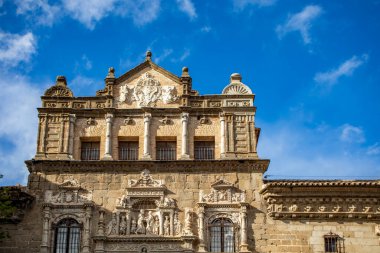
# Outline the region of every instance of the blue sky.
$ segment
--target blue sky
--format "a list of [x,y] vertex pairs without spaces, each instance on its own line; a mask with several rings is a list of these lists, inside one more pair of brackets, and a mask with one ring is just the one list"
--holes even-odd
[[23,161],[33,157],[36,145],[37,115],[36,107],[40,104],[39,97],[48,86],[53,85],[56,75],[65,75],[71,88],[76,96],[91,96],[103,86],[108,67],[115,66],[117,76],[143,61],[146,49],[152,50],[154,61],[175,74],[180,75],[182,66],[188,66],[193,80],[193,88],[198,90],[201,94],[220,93],[229,81],[230,74],[235,72],[242,73],[244,83],[248,84],[256,95],[255,105],[258,107],[256,125],[262,128],[259,147],[259,157],[272,159],[268,173],[269,178],[288,178],[369,179],[380,178],[380,56],[380,1],[354,1],[228,0],[224,1],[158,0],[89,0],[85,1],[67,0],[56,1],[38,0],[0,0],[0,114],[0,173],[4,175],[0,185],[26,184],[27,171]]

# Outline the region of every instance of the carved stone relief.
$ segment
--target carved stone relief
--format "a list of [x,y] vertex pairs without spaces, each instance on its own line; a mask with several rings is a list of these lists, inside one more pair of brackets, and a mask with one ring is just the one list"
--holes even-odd
[[204,190],[199,190],[199,202],[212,203],[217,203],[222,202],[220,203],[233,202],[237,203],[241,202],[245,202],[246,196],[245,191],[239,191],[231,184],[223,180],[218,180],[218,181],[213,184],[212,183],[212,188],[211,192],[207,194],[202,191]]
[[129,88],[126,84],[121,86],[119,91],[120,93],[119,99],[119,103],[125,103],[130,104],[134,101],[136,101],[139,107],[155,107],[157,102],[160,100],[165,104],[175,103],[178,100],[177,91],[174,86],[161,86],[158,80],[155,79],[151,74],[147,72],[140,78],[135,87]]
[[82,204],[87,202],[91,202],[93,197],[92,191],[87,191],[81,188],[79,184],[75,179],[71,177],[58,186],[58,191],[48,190],[45,191],[45,202],[55,204],[68,204],[66,205],[75,204]]

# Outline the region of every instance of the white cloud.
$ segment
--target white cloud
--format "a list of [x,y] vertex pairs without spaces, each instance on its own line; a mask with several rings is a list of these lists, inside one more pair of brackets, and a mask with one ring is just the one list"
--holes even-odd
[[308,5],[300,12],[289,16],[285,24],[277,26],[276,31],[280,39],[281,38],[290,32],[300,32],[301,35],[305,44],[311,43],[311,37],[310,39],[309,31],[311,27],[314,20],[321,15],[322,11],[321,7],[317,5]]
[[0,73],[0,87],[2,91],[0,94],[0,113],[2,116],[0,123],[0,174],[5,175],[1,182],[2,185],[13,185],[17,183],[25,184],[28,175],[24,160],[30,159],[35,155],[36,149],[37,126],[38,120],[37,112],[36,108],[40,105],[40,97],[43,91],[25,77],[12,73]]
[[359,67],[363,64],[368,60],[368,55],[364,54],[360,57],[354,56],[342,63],[338,68],[330,70],[326,72],[321,72],[316,74],[314,78],[314,79],[317,83],[330,85],[330,86],[337,83],[338,79],[343,76],[348,76],[352,75],[355,69]]
[[164,49],[164,52],[163,50],[162,54],[159,55],[153,59],[157,64],[158,64],[163,61],[169,56],[173,53],[173,49]]
[[[353,143],[339,141],[342,133],[342,127],[333,127],[329,126],[324,123],[322,129],[318,126],[312,127],[308,124],[287,119],[269,123],[262,122],[260,119],[256,119],[257,125],[262,128],[258,149],[259,157],[271,159],[270,167],[267,174],[279,178],[291,178],[296,179],[301,177],[314,179],[319,178],[326,178],[330,179],[339,178],[371,178],[380,176],[380,156],[368,156],[367,146]],[[354,128],[343,135],[347,138],[352,135],[356,136],[357,140],[364,141],[363,130]]]
[[376,142],[376,143],[368,147],[367,152],[368,155],[380,155],[380,143],[378,142]]
[[353,143],[363,143],[365,140],[364,133],[362,129],[363,128],[358,127],[348,124],[344,124],[341,128],[340,140],[344,142]]
[[83,65],[86,70],[88,70],[92,69],[92,63],[86,55],[83,55],[81,59],[82,59]]
[[262,7],[274,5],[277,1],[278,0],[233,0],[233,5],[236,11],[237,10],[242,10],[248,6],[250,5],[255,6]]
[[126,1],[121,1],[119,6],[116,9],[116,11],[119,15],[131,17],[134,23],[134,24],[138,26],[142,26],[156,20],[160,11],[160,0],[141,0],[137,1],[131,0]]
[[63,6],[72,18],[77,20],[83,24],[90,29],[94,29],[96,23],[98,22],[110,13],[114,9],[114,5],[117,0],[88,0],[84,1],[72,0],[63,0]]
[[189,16],[190,19],[194,19],[198,17],[197,16],[196,10],[192,1],[190,0],[177,0],[177,3],[180,10]]
[[37,20],[38,24],[51,26],[60,16],[68,16],[75,20],[77,20],[89,29],[94,29],[97,23],[108,16],[118,16],[131,18],[136,25],[141,26],[151,22],[157,18],[160,10],[160,0],[141,0],[137,1],[133,0],[88,0],[84,1],[72,0],[62,0],[59,5],[53,5],[49,4],[48,0],[16,0],[17,10],[17,14],[22,15]]
[[36,20],[38,24],[50,26],[54,23],[59,16],[60,9],[58,5],[50,5],[47,0],[15,0],[15,4],[17,5],[16,13],[19,15],[25,15],[33,20]]
[[16,34],[6,33],[0,32],[0,62],[4,65],[13,67],[17,65],[22,62],[28,62],[33,54],[36,52],[36,39],[32,32],[28,32],[24,34]]
[[207,33],[211,31],[213,29],[209,26],[204,26],[201,28],[201,32]]

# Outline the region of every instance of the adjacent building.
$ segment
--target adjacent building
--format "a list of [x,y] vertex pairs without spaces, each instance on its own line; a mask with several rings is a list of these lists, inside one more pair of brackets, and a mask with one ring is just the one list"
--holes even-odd
[[184,67],[179,77],[157,65],[151,60],[152,54],[147,52],[145,62],[116,78],[114,68],[109,68],[104,88],[91,97],[75,97],[64,76],[58,76],[55,84],[43,93],[41,107],[37,109],[39,119],[36,156],[25,162],[29,171],[28,187],[21,190],[31,196],[18,220],[1,226],[9,231],[10,237],[0,242],[0,252],[82,253],[139,252],[157,253],[162,252],[258,252],[262,253],[287,252],[365,252],[369,253],[380,252],[380,181],[297,181],[289,180],[263,181],[263,174],[268,168],[269,160],[260,158],[257,152],[260,131],[255,122],[256,108],[254,104],[255,95],[238,74],[233,74],[220,95],[200,95],[193,87],[188,68]]

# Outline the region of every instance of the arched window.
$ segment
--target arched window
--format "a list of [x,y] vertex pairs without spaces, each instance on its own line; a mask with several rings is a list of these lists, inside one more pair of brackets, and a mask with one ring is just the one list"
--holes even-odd
[[224,218],[218,218],[213,221],[209,226],[210,238],[210,251],[213,252],[235,252],[234,225],[231,220]]
[[80,249],[80,224],[75,220],[71,218],[67,218],[62,220],[56,225],[55,232],[55,247],[54,252],[57,253],[79,253]]

